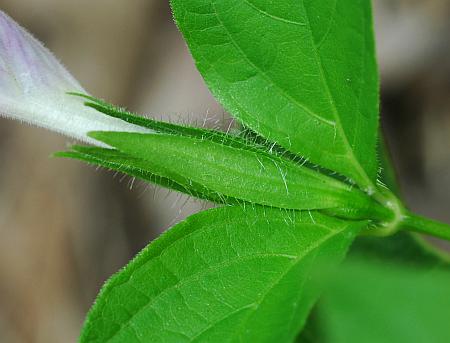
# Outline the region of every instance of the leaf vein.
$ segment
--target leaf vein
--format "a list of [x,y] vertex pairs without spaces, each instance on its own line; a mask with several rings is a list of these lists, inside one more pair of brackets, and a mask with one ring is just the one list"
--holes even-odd
[[320,121],[325,124],[330,126],[334,126],[335,122],[326,119],[311,110],[290,95],[280,86],[272,80],[270,78],[267,73],[250,60],[248,56],[239,44],[235,40],[230,32],[227,27],[221,19],[217,11],[216,6],[214,1],[212,4],[215,12],[215,16],[224,29],[229,38],[232,43],[241,54],[246,61],[254,68],[259,72],[262,77],[266,79],[269,83],[273,85],[279,90],[281,95],[296,105],[306,113]]
[[290,24],[301,26],[306,26],[306,23],[291,20],[276,16],[265,11],[261,9],[251,2],[251,0],[244,0],[244,2],[257,11],[261,14],[274,20]]

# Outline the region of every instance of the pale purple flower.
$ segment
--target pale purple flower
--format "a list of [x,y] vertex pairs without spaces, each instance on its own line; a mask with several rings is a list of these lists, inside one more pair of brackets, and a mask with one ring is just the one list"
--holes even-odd
[[67,92],[87,93],[82,87],[51,53],[41,43],[4,13],[0,10],[0,115],[26,122],[55,131],[85,142],[96,143],[86,135],[91,131],[117,131],[150,132],[142,128],[105,115],[83,105],[83,99],[67,94]]

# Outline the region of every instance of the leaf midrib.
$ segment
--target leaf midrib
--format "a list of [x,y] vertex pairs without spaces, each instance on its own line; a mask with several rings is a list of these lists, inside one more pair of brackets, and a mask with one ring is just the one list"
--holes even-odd
[[[315,57],[315,61],[319,69],[321,79],[327,93],[329,102],[332,107],[332,113],[336,121],[329,121],[306,107],[291,96],[268,76],[265,72],[251,61],[245,52],[235,40],[225,24],[221,19],[216,7],[216,3],[215,0],[211,0],[212,7],[214,10],[214,14],[221,26],[223,27],[231,42],[238,50],[248,63],[261,73],[262,76],[271,84],[272,84],[280,90],[282,95],[302,109],[307,113],[326,124],[332,126],[340,132],[347,153],[344,156],[348,158],[356,170],[356,172],[364,183],[364,184],[359,185],[368,188],[375,189],[374,183],[369,176],[356,157],[345,132],[343,129],[337,108],[324,73],[323,63],[317,50],[317,47],[312,34],[312,28],[308,12],[303,0],[301,2],[305,15],[306,21],[306,25],[309,29],[309,34]],[[260,11],[246,1],[247,4],[255,10]],[[339,0],[336,0],[335,4],[336,8]],[[246,111],[249,116],[251,114]]]
[[[348,228],[347,226],[341,230],[334,231],[328,227],[322,225],[316,224],[317,226],[325,229],[330,232],[330,233],[323,237],[318,241],[314,244],[308,247],[308,249],[301,254],[297,256],[284,272],[273,282],[269,286],[263,294],[259,301],[255,302],[251,304],[248,304],[244,307],[248,307],[251,309],[241,325],[240,326],[241,328],[230,337],[229,342],[241,334],[247,322],[254,313],[259,307],[266,298],[271,292],[288,273],[295,267],[306,257],[312,253],[317,251],[320,246],[329,240],[340,234]],[[209,327],[205,329],[192,338],[191,342],[194,342],[196,338],[200,336],[207,331],[220,322],[228,318],[230,314],[226,315],[215,322]]]
[[[334,98],[332,94],[326,78],[322,60],[319,53],[318,48],[314,40],[310,18],[310,16],[307,10],[305,5],[304,0],[301,0],[301,4],[305,13],[309,34],[315,57],[315,60],[319,69],[321,79],[327,93],[330,104],[332,108],[336,126],[340,133],[343,138],[344,142],[347,152],[347,156],[351,161],[358,173],[366,183],[366,185],[360,185],[362,186],[369,187],[375,189],[373,182],[369,176],[356,157],[348,139],[347,135],[343,128],[340,117]],[[337,8],[339,0],[335,0],[335,7]],[[333,13],[336,14],[336,11]],[[358,113],[361,115],[361,112]]]
[[[256,65],[250,60],[245,52],[235,40],[230,32],[227,27],[221,19],[218,12],[216,8],[216,4],[214,0],[211,3],[214,10],[214,14],[218,21],[221,26],[223,27],[231,42],[241,53],[242,55],[248,63],[261,73],[261,74],[268,82],[272,84],[281,91],[281,95],[285,97],[300,108],[306,113],[310,115],[316,119],[328,125],[334,127],[336,123],[321,116],[305,106],[290,95],[280,86],[276,83],[268,76],[266,72]],[[254,6],[248,5],[254,9]],[[249,115],[251,114],[247,112]]]
[[[303,254],[297,256],[293,255],[269,253],[259,253],[243,257],[238,255],[236,258],[230,259],[201,270],[197,273],[193,274],[186,278],[181,280],[180,279],[173,285],[163,290],[138,310],[134,312],[132,316],[126,320],[114,334],[108,338],[105,342],[109,342],[117,336],[119,332],[129,326],[133,318],[150,306],[158,299],[165,294],[168,290],[175,289],[202,275],[212,271],[218,270],[227,265],[231,265],[237,261],[244,260],[249,260],[257,258],[272,257],[282,257],[290,259],[295,261],[288,267],[286,272],[278,279],[276,281],[265,294],[266,295],[269,293],[271,288],[275,287],[276,283],[280,281],[295,265],[295,264],[300,262],[302,258],[308,255],[312,251],[320,247],[320,245],[335,236],[346,230],[348,226],[340,230],[334,231],[325,225],[316,223],[315,225],[319,228],[332,232],[315,243],[309,246],[307,250],[303,252]],[[153,257],[149,262],[162,257],[165,251],[178,242],[199,233],[198,231],[194,231],[183,237],[173,242],[168,247],[161,251],[159,255]],[[116,286],[120,286],[125,284],[130,280],[127,280]],[[143,263],[138,269],[142,268],[147,263]],[[169,272],[171,270],[166,268]]]
[[[116,337],[119,332],[133,324],[132,323],[132,320],[140,313],[149,307],[169,291],[173,289],[177,289],[195,279],[207,273],[217,271],[227,266],[240,261],[271,257],[279,257],[289,259],[294,259],[298,256],[282,254],[266,253],[260,253],[247,256],[238,256],[232,259],[230,259],[201,270],[197,273],[193,274],[186,278],[180,279],[176,276],[178,280],[175,284],[163,290],[142,306],[129,317],[125,322],[120,325],[120,329],[117,330],[113,335],[108,338],[105,342],[109,342]],[[155,257],[157,259],[162,257],[164,250],[161,254]],[[166,268],[172,275],[174,274],[170,270]],[[125,282],[120,285],[127,284]]]
[[280,17],[269,13],[259,8],[249,0],[243,0],[244,2],[256,10],[263,15],[268,17],[274,20],[290,24],[295,25],[302,26],[306,26],[306,23],[291,20]]

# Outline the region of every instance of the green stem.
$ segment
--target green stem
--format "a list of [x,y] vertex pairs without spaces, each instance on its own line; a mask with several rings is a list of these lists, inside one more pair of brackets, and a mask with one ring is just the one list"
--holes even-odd
[[419,216],[412,213],[407,213],[400,224],[402,229],[427,234],[443,239],[450,241],[450,225]]

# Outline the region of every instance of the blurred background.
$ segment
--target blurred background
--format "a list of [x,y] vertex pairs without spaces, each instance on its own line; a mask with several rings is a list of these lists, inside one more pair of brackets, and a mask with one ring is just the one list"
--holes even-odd
[[[51,153],[64,149],[72,142],[55,134],[0,118],[0,343],[75,342],[84,317],[104,281],[161,232],[191,213],[210,206],[139,182],[133,182],[130,178],[73,161],[48,158]],[[47,45],[92,94],[135,111],[170,121],[227,126],[229,118],[207,90],[171,18],[168,1],[128,0],[65,1],[57,0],[0,0],[0,9],[8,13]],[[382,76],[382,110],[383,124],[408,205],[419,213],[450,223],[450,0],[375,0],[380,69]]]

